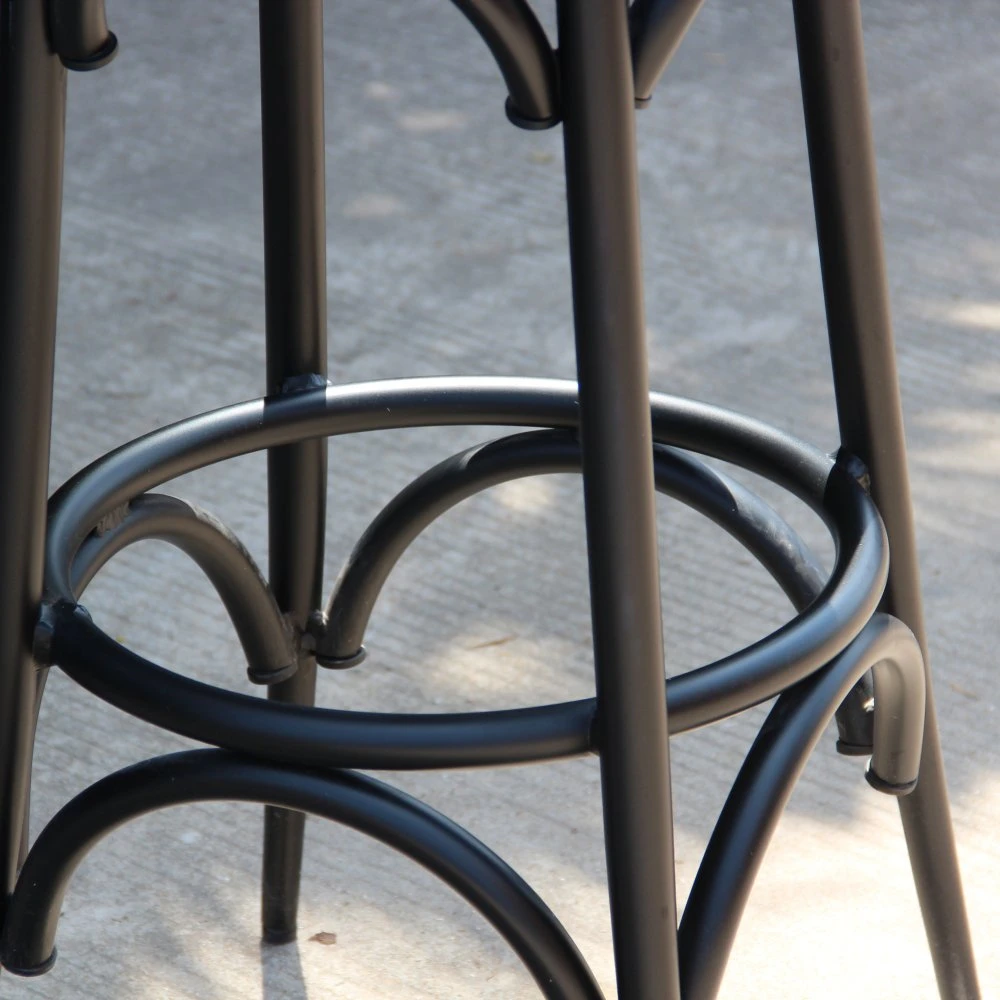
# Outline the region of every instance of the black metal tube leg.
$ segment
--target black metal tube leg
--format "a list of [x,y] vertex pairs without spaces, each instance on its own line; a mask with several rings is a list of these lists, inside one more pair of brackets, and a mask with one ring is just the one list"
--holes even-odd
[[[914,632],[928,662],[896,367],[882,252],[880,218],[858,0],[794,0],[798,50],[823,281],[841,435],[844,446],[865,462],[871,474],[873,495],[885,522],[892,555],[883,609],[903,621]],[[913,794],[898,801],[941,996],[954,1000],[971,1000],[980,996],[952,829],[935,712],[928,673],[925,733],[919,783]]]
[[569,227],[580,398],[584,481],[606,844],[618,993],[629,1000],[679,1000],[679,991],[667,726],[662,701],[664,677],[647,363],[641,281],[641,260],[634,122],[634,93],[625,4],[619,0],[559,0],[558,9]]
[[0,866],[0,906],[5,906],[16,876],[29,786],[34,723],[35,678],[31,647],[41,596],[59,258],[66,79],[66,70],[48,48],[44,0],[0,0],[0,323]]
[[[265,240],[267,368],[268,394],[288,393],[326,379],[326,287],[322,0],[260,0],[260,30]],[[270,450],[268,457],[269,538],[269,578],[279,605],[301,629],[310,611],[320,607],[326,506],[326,441],[311,441]],[[295,938],[305,817],[302,813],[270,807],[265,812],[262,900],[263,938],[278,944]],[[296,675],[269,688],[270,699],[311,705],[315,699],[316,667],[313,657],[300,654]]]

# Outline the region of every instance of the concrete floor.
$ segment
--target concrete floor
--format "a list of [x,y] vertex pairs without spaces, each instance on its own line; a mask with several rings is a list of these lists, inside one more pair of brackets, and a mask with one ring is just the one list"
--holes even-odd
[[[1000,996],[1000,753],[995,672],[1000,584],[1000,7],[992,0],[869,0],[865,26],[890,278],[937,693],[963,869],[986,996]],[[108,70],[71,79],[52,485],[120,441],[202,409],[257,395],[263,387],[263,306],[258,76],[254,3],[108,3],[122,54]],[[517,132],[504,121],[502,85],[473,33],[445,0],[335,2],[326,7],[330,370],[334,381],[435,373],[574,374],[559,134]],[[828,449],[836,438],[789,4],[713,0],[704,10],[639,124],[649,334],[653,385],[750,412]],[[161,812],[115,834],[84,863],[66,900],[55,970],[38,981],[0,980],[4,998],[275,1000],[330,997],[507,998],[538,995],[525,973],[486,924],[422,871],[355,834],[315,821],[309,827],[299,944],[261,950],[257,940],[260,810],[222,804]],[[558,476],[502,487],[448,515],[407,553],[375,613],[363,669],[321,677],[323,705],[418,711],[509,706],[581,696],[593,690],[579,481]],[[867,788],[858,762],[835,756],[831,735],[812,759],[773,843],[747,911],[722,994],[727,998],[928,998],[935,993],[894,803]],[[614,995],[596,767],[592,760],[493,772],[389,776],[467,826],[532,881],[575,937],[610,998]],[[751,642],[789,617],[780,594],[734,545],[685,510],[663,503],[661,539],[668,671],[684,670]],[[141,652],[208,681],[248,690],[234,634],[205,583],[180,555],[146,542],[109,565],[87,595],[94,618]],[[184,744],[99,703],[53,672],[36,749],[34,832],[73,794],[111,769]],[[485,432],[454,429],[331,441],[328,582],[368,520],[413,475]],[[679,890],[685,896],[718,808],[761,715],[752,713],[673,743]],[[264,458],[254,456],[183,479],[173,489],[224,518],[265,564]],[[781,504],[810,540],[822,537],[812,517]]]

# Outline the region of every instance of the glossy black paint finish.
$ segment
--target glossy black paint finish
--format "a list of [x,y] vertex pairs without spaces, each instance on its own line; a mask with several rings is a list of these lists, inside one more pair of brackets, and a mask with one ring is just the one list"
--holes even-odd
[[[326,243],[322,0],[259,0],[264,208],[267,394],[283,394],[325,380],[327,370]],[[276,600],[294,629],[302,629],[311,610],[321,601],[326,508],[326,443],[317,439],[270,450],[268,457],[269,576]],[[265,810],[262,900],[262,918],[264,939],[277,943],[295,938],[305,816],[270,807]],[[268,696],[276,702],[311,705],[315,699],[316,667],[313,658],[303,651],[293,677],[271,686]]]
[[[843,446],[863,461],[870,471],[872,493],[884,519],[893,557],[883,607],[906,624],[916,636],[928,662],[903,425],[882,248],[881,222],[867,92],[859,0],[828,3],[817,0],[794,0],[794,12],[811,173],[838,414]],[[980,996],[950,816],[929,671],[926,680],[928,704],[920,785],[912,796],[900,801],[901,814],[941,995],[958,1000],[974,1000]]]

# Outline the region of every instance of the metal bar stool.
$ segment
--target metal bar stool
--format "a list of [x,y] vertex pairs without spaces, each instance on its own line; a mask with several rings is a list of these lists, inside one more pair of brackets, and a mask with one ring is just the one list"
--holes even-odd
[[[602,995],[573,942],[534,891],[484,845],[431,809],[383,783],[344,769],[420,769],[527,763],[590,753],[599,754],[618,995],[629,1000],[715,997],[762,854],[806,759],[836,711],[842,752],[869,755],[868,781],[897,797],[942,997],[979,997],[954,845],[929,681],[893,347],[887,305],[858,1],[794,0],[796,30],[842,449],[834,457],[733,412],[648,391],[640,268],[634,120],[701,3],[692,0],[558,0],[558,55],[525,0],[455,0],[494,54],[508,88],[507,115],[520,128],[563,126],[579,383],[509,378],[423,378],[337,386],[327,383],[321,0],[260,0],[266,268],[267,396],[186,419],[121,446],[76,475],[46,502],[55,331],[66,71],[99,68],[116,52],[100,0],[0,0],[0,484],[0,851],[2,855],[2,965],[16,975],[38,975],[51,968],[61,900],[78,863],[108,831],[151,810],[200,800],[229,799],[264,803],[263,935],[274,942],[294,938],[306,812],[365,831],[429,868],[479,909],[517,952],[547,998],[595,998]],[[318,665],[341,670],[361,663],[368,614],[401,552],[439,514],[476,492],[517,477],[577,470],[584,476],[597,698],[515,710],[429,716],[349,712],[313,708]],[[268,702],[182,677],[134,654],[107,636],[78,602],[87,583],[107,560],[134,541],[156,537],[179,546],[207,573],[233,619],[253,681],[267,687]],[[799,612],[787,625],[742,651],[667,681],[664,689],[654,491],[675,497],[721,525],[769,569]],[[124,712],[214,747],[150,759],[101,780],[64,806],[28,850],[26,820],[35,719],[50,665]],[[361,431],[448,424],[534,427],[444,460],[397,495],[364,533],[324,607],[321,596],[327,437]],[[678,926],[674,885],[668,736],[713,723],[773,698],[775,702],[729,793]],[[266,581],[238,540],[210,514],[152,490],[182,473],[261,448],[267,450],[271,567]],[[717,457],[773,480],[823,516],[836,546],[836,566],[826,576],[793,530],[754,494],[697,458]]]

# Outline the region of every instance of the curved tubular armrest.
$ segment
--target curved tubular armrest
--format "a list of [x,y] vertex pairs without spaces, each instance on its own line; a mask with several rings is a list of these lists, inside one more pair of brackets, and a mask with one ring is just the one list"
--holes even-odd
[[7,908],[2,949],[3,966],[16,974],[31,975],[46,971],[55,961],[54,941],[62,902],[76,867],[103,837],[134,818],[164,807],[213,800],[256,802],[307,812],[337,822],[376,839],[422,865],[460,894],[486,918],[519,956],[546,997],[556,1000],[602,1000],[602,994],[581,955],[553,913],[519,875],[473,836],[419,801],[374,779],[353,773],[320,773],[290,769],[217,750],[194,750],[161,757],[124,769],[92,785],[66,805],[47,825],[32,848]]
[[104,0],[48,0],[48,24],[51,46],[68,69],[87,71],[102,67],[113,59],[117,51],[117,40],[115,35],[109,31],[106,18]]
[[558,70],[556,58],[543,28],[526,0],[452,0],[455,5],[473,25],[485,42],[497,63],[508,89],[508,114],[514,124],[535,129],[551,127],[559,122],[558,93]]
[[122,517],[106,530],[92,532],[77,551],[71,570],[72,593],[54,593],[56,600],[75,601],[102,566],[125,547],[142,540],[155,539],[170,543],[185,552],[205,573],[218,593],[233,623],[247,659],[249,680],[259,684],[272,684],[290,677],[298,666],[292,636],[269,587],[249,552],[229,529],[209,513],[194,505],[170,496],[147,494],[133,500]]
[[629,11],[629,15],[636,100],[640,104],[646,104],[651,98],[653,89],[701,7],[704,0],[635,0]]
[[747,899],[782,811],[807,760],[834,711],[860,676],[872,667],[876,685],[874,754],[868,772],[872,785],[892,794],[905,794],[916,785],[923,732],[925,688],[922,654],[915,638],[906,625],[887,615],[878,613],[839,658],[780,697],[769,714],[745,760],[723,808],[701,862],[680,925],[681,985],[685,1000],[711,1000],[716,996]]
[[[423,530],[458,503],[492,486],[528,476],[581,471],[581,451],[576,435],[563,431],[536,431],[504,438],[461,452],[427,471],[397,494],[373,521],[355,547],[335,585],[327,606],[325,628],[317,640],[316,657],[321,665],[333,668],[353,666],[363,658],[363,635],[381,589],[401,555]],[[653,447],[657,490],[683,501],[734,535],[769,571],[800,611],[819,596],[824,582],[822,571],[799,537],[776,512],[739,483],[693,457],[659,444]]]

